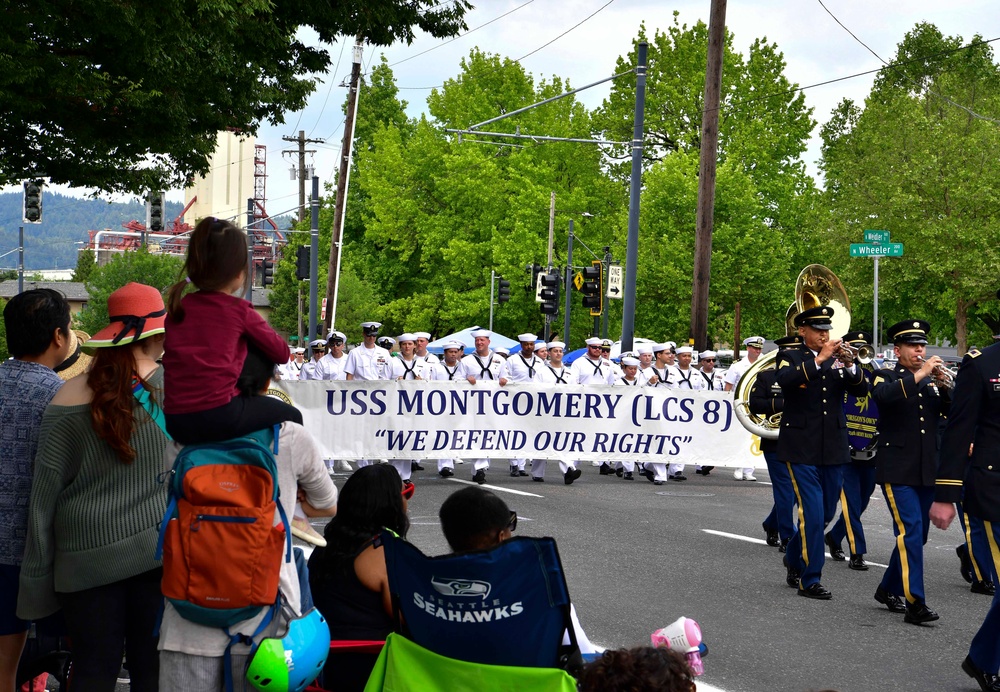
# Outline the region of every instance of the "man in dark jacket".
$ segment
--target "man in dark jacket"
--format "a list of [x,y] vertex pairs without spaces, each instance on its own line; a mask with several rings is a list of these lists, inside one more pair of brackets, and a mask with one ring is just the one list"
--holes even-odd
[[938,356],[925,357],[929,324],[921,320],[904,320],[889,328],[886,335],[894,344],[894,352],[898,360],[895,368],[879,370],[874,376],[872,396],[879,408],[877,465],[876,480],[882,487],[892,518],[896,544],[886,571],[874,597],[894,612],[905,612],[905,622],[921,624],[937,620],[939,616],[925,604],[923,578],[923,546],[926,542],[929,528],[929,509],[934,498],[938,461],[938,423],[941,415],[947,415],[950,400],[947,389],[936,387],[933,376],[942,361]]
[[[828,601],[833,595],[820,582],[824,558],[825,498],[840,498],[842,465],[850,463],[847,424],[842,404],[844,391],[863,397],[868,393],[868,383],[849,352],[841,352],[841,339],[830,339],[834,310],[828,305],[801,311],[794,321],[804,345],[778,354],[777,379],[784,396],[784,408],[778,442],[778,459],[787,464],[800,508],[798,527],[787,548],[786,561],[787,570],[786,583],[797,588],[800,596]],[[840,361],[843,367],[834,368],[835,361]]]

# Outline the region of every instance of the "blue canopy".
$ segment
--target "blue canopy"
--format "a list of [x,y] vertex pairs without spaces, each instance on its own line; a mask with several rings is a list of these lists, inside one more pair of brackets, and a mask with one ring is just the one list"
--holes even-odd
[[[475,351],[474,339],[472,333],[483,328],[475,325],[429,343],[427,349],[430,352],[439,355],[443,354],[443,347],[445,343],[456,340],[462,342],[465,346],[464,352],[466,355]],[[490,345],[492,350],[499,347],[508,348],[519,345],[516,341],[496,332],[492,332]]]

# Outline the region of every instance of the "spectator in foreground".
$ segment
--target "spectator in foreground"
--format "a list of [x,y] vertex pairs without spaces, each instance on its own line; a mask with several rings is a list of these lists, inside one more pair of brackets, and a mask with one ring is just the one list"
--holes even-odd
[[673,650],[659,647],[644,646],[630,649],[608,650],[599,658],[585,666],[579,680],[579,692],[693,692],[697,689],[692,672],[683,654]]

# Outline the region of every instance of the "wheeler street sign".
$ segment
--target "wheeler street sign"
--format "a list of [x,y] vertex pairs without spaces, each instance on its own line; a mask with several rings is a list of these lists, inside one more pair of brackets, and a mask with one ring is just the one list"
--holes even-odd
[[904,247],[903,243],[886,243],[882,244],[874,243],[850,243],[850,257],[902,257],[904,252]]
[[890,241],[890,232],[883,230],[864,230],[863,241],[866,243],[871,243],[888,244]]

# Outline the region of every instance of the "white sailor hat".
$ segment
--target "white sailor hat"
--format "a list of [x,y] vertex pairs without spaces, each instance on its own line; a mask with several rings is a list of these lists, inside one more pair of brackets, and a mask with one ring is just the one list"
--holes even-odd
[[461,341],[455,340],[444,343],[443,350],[445,351],[453,349],[456,349],[464,352],[465,346]]
[[540,348],[549,348],[544,340],[539,339],[535,341],[535,348],[536,350]]
[[482,337],[491,338],[491,332],[486,329],[479,329],[479,330],[472,332],[472,338],[478,338]]
[[297,347],[293,349],[293,353],[296,354],[304,354],[306,349],[303,347]]
[[377,322],[373,322],[365,322],[361,323],[362,328],[367,329],[381,329],[382,324]]
[[694,350],[691,346],[686,345],[676,348],[676,354],[680,355],[681,354],[693,354]]
[[328,333],[327,338],[328,341],[337,341],[346,342],[346,337],[344,333],[335,330]]
[[626,367],[629,366],[639,366],[641,362],[637,359],[629,356],[621,357],[621,365]]
[[407,342],[415,342],[416,338],[414,334],[410,333],[405,333],[400,335],[396,338],[397,343]]
[[523,343],[524,342],[529,342],[534,343],[539,338],[535,334],[529,333],[518,334],[518,341]]
[[710,350],[705,350],[698,355],[700,360],[708,358],[717,358],[717,352]]
[[586,339],[585,344],[588,346],[602,346],[602,339],[596,337],[593,337]]
[[325,346],[327,342],[323,339],[316,339],[308,343],[310,347],[316,348]]
[[653,345],[646,343],[642,343],[644,344],[639,344],[636,348],[637,353],[641,354],[646,353],[653,353]]
[[547,344],[547,348],[550,349],[556,348],[565,349],[567,345],[561,341],[552,341]]
[[430,340],[431,336],[429,332],[413,332],[415,339],[423,339]]
[[504,355],[509,355],[509,349],[508,349],[504,347],[501,347],[494,349],[494,353]]
[[753,336],[747,338],[742,341],[743,345],[749,347],[751,346],[762,349],[764,345],[764,338],[760,336]]
[[656,353],[669,350],[674,347],[672,342],[666,342],[662,343],[657,343],[652,346],[652,352]]

